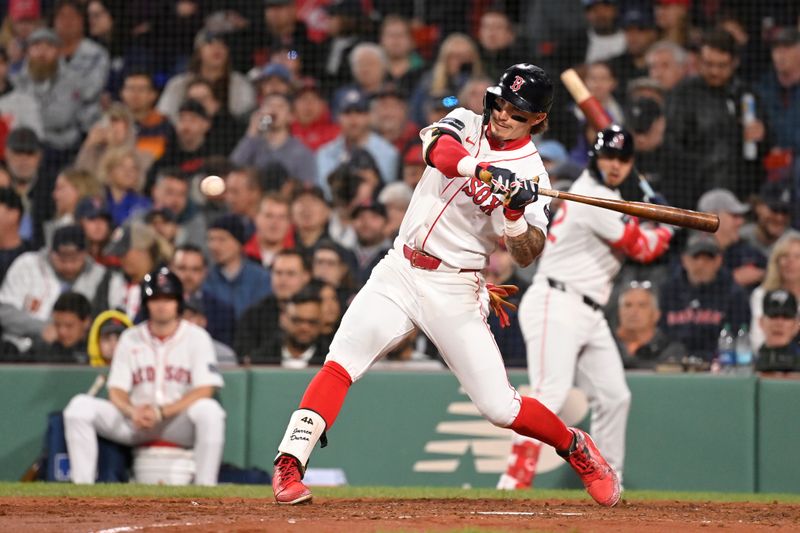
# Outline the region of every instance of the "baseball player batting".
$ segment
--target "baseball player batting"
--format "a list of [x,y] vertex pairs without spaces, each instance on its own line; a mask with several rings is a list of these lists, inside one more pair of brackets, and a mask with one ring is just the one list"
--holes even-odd
[[[580,203],[564,202],[555,215],[533,283],[520,302],[519,319],[527,350],[530,384],[534,397],[550,410],[559,413],[573,383],[586,392],[592,408],[591,429],[600,449],[621,478],[624,458],[625,433],[630,400],[620,355],[602,310],[610,295],[613,280],[620,269],[625,256],[646,264],[666,252],[672,233],[668,227],[641,227],[636,219]],[[613,124],[598,133],[590,154],[589,166],[570,188],[570,192],[595,197],[621,199],[617,188],[632,172],[634,161],[634,145],[632,133]],[[497,488],[508,489],[531,487],[542,441],[516,436],[507,470],[500,478]]]
[[503,361],[486,321],[492,287],[488,287],[480,272],[501,235],[516,263],[528,266],[543,250],[547,229],[548,199],[538,199],[538,183],[547,188],[550,182],[530,134],[545,130],[554,87],[544,70],[531,64],[518,64],[506,69],[498,84],[486,90],[482,116],[460,107],[420,132],[427,167],[416,189],[393,246],[350,305],[332,342],[325,364],[308,386],[297,410],[293,413],[275,459],[273,490],[278,504],[295,504],[312,500],[312,493],[301,481],[311,453],[318,441],[324,446],[351,384],[361,378],[375,361],[399,343],[416,326],[432,340],[478,410],[494,424],[553,446],[579,475],[593,499],[606,507],[617,503],[620,491],[617,476],[600,454],[587,433],[567,426],[538,400],[521,396],[509,383]]
[[95,482],[98,449],[97,434],[119,443],[134,445],[161,440],[193,448],[196,466],[195,485],[216,485],[224,446],[225,412],[212,396],[216,389],[223,386],[223,380],[216,366],[215,353],[210,336],[205,330],[181,318],[183,303],[183,287],[177,276],[165,267],[144,277],[142,288],[142,304],[147,321],[123,331],[114,354],[108,378],[109,401],[82,394],[73,398],[63,413],[72,482],[90,484]]

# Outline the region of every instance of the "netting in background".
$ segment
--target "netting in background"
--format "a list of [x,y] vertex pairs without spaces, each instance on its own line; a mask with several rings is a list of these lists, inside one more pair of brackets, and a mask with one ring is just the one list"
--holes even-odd
[[[460,106],[482,114],[484,90],[511,64],[527,61],[542,66],[557,84],[549,131],[535,140],[556,188],[567,188],[585,166],[595,133],[559,82],[560,72],[574,66],[611,117],[635,133],[638,169],[672,206],[719,212],[722,226],[712,241],[686,247],[688,235],[679,230],[667,255],[651,266],[626,263],[609,300],[608,315],[627,362],[649,366],[666,357],[711,362],[720,344],[720,330],[749,331],[753,350],[764,342],[763,299],[767,292],[783,288],[800,298],[800,241],[790,229],[798,226],[800,127],[800,3],[786,1],[662,0],[653,2],[573,0],[400,2],[387,0],[91,1],[4,0],[0,69],[0,144],[4,151],[0,203],[23,216],[0,216],[0,263],[5,279],[0,295],[5,360],[86,362],[84,326],[53,328],[53,307],[83,317],[116,308],[133,320],[141,319],[139,280],[158,264],[170,264],[184,282],[188,317],[210,330],[222,361],[280,364],[290,351],[297,365],[321,362],[342,312],[391,243],[423,168],[418,129]],[[437,366],[436,349],[414,331],[388,358]],[[488,280],[528,286],[533,271],[517,271],[504,249],[489,258]],[[525,347],[517,324],[504,330],[491,323],[509,365],[525,364]],[[198,182],[210,174],[224,178],[224,196],[201,194]],[[84,241],[94,266],[57,253],[66,245],[82,249]],[[648,199],[632,178],[621,187],[625,199]],[[656,326],[667,351],[646,340]],[[79,297],[58,298],[69,289],[84,295],[90,312]],[[769,340],[777,343],[797,328]]]

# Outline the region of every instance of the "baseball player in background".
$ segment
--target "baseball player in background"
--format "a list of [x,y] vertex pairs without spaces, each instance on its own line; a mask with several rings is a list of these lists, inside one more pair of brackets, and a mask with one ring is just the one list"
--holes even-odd
[[518,64],[506,69],[498,84],[486,90],[483,116],[460,107],[420,132],[427,167],[416,189],[393,246],[350,305],[331,344],[325,364],[306,389],[298,410],[293,413],[275,460],[273,487],[277,503],[294,504],[311,500],[312,493],[301,481],[315,443],[326,444],[326,432],[332,427],[352,383],[362,377],[372,364],[402,341],[415,325],[432,340],[478,410],[493,424],[552,445],[578,473],[591,496],[601,505],[612,506],[619,500],[619,480],[584,431],[567,427],[555,414],[533,398],[521,397],[508,381],[501,356],[486,321],[488,309],[498,305],[480,273],[501,234],[515,262],[528,266],[543,250],[548,223],[547,200],[538,201],[538,185],[549,187],[549,179],[530,135],[545,130],[552,101],[553,85],[544,70],[531,64]]
[[223,451],[225,430],[225,412],[212,395],[223,386],[223,380],[216,366],[213,344],[208,333],[199,327],[180,318],[183,305],[183,291],[180,279],[164,267],[144,277],[142,285],[143,307],[146,321],[122,332],[112,360],[108,379],[109,401],[82,394],[74,397],[64,411],[65,432],[73,483],[91,484],[95,481],[98,451],[97,436],[128,445],[136,445],[159,440],[193,448],[196,466],[195,485],[216,485]]
[[[622,479],[626,426],[631,395],[626,383],[621,357],[602,310],[608,300],[614,279],[626,256],[643,263],[653,261],[666,251],[672,235],[671,229],[661,226],[641,227],[636,219],[584,204],[564,202],[555,214],[533,283],[521,300],[518,316],[526,346],[530,384],[534,397],[553,412],[560,412],[573,383],[586,392],[592,409],[591,428],[598,447]],[[590,165],[572,185],[570,192],[594,197],[621,199],[618,188],[633,170],[634,143],[632,134],[619,126],[613,125],[599,132],[590,153]],[[497,488],[508,489],[531,487],[542,441],[515,436],[507,470],[500,478]]]

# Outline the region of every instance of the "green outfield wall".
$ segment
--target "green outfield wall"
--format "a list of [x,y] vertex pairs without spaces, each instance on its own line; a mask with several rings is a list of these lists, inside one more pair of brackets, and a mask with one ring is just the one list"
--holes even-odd
[[[627,456],[624,483],[630,489],[706,490],[740,492],[800,492],[800,474],[786,462],[800,446],[800,424],[796,421],[800,399],[800,382],[732,376],[627,374],[633,397],[627,440]],[[375,370],[353,386],[341,415],[329,435],[329,446],[313,454],[311,469],[341,469],[351,485],[417,485],[490,487],[495,484],[510,448],[511,432],[494,427],[482,419],[448,372],[400,372]],[[226,386],[219,395],[227,414],[225,460],[234,464],[269,468],[289,416],[314,372],[255,368],[225,372]],[[73,395],[89,388],[97,371],[86,368],[27,366],[4,366],[0,368],[0,480],[16,480],[41,450],[46,414],[63,408]],[[537,487],[579,487],[578,480],[559,458],[550,452],[541,454]],[[562,415],[571,423],[588,428],[589,420],[585,397],[574,391]],[[524,372],[510,372],[511,383],[524,389],[527,378]]]

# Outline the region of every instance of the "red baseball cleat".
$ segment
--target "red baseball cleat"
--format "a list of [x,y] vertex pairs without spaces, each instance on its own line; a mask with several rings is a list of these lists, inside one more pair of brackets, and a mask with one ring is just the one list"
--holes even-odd
[[513,445],[505,473],[501,475],[496,488],[502,490],[526,489],[531,487],[535,474],[536,466],[541,448],[541,444],[530,441],[524,441]]
[[292,505],[311,501],[312,494],[309,488],[302,483],[302,476],[298,460],[290,455],[282,454],[276,459],[272,482],[274,495],[278,504]]
[[570,428],[575,436],[574,450],[567,455],[562,455],[580,477],[588,493],[598,504],[610,507],[615,505],[620,499],[621,488],[617,474],[602,456],[589,435],[580,429]]

